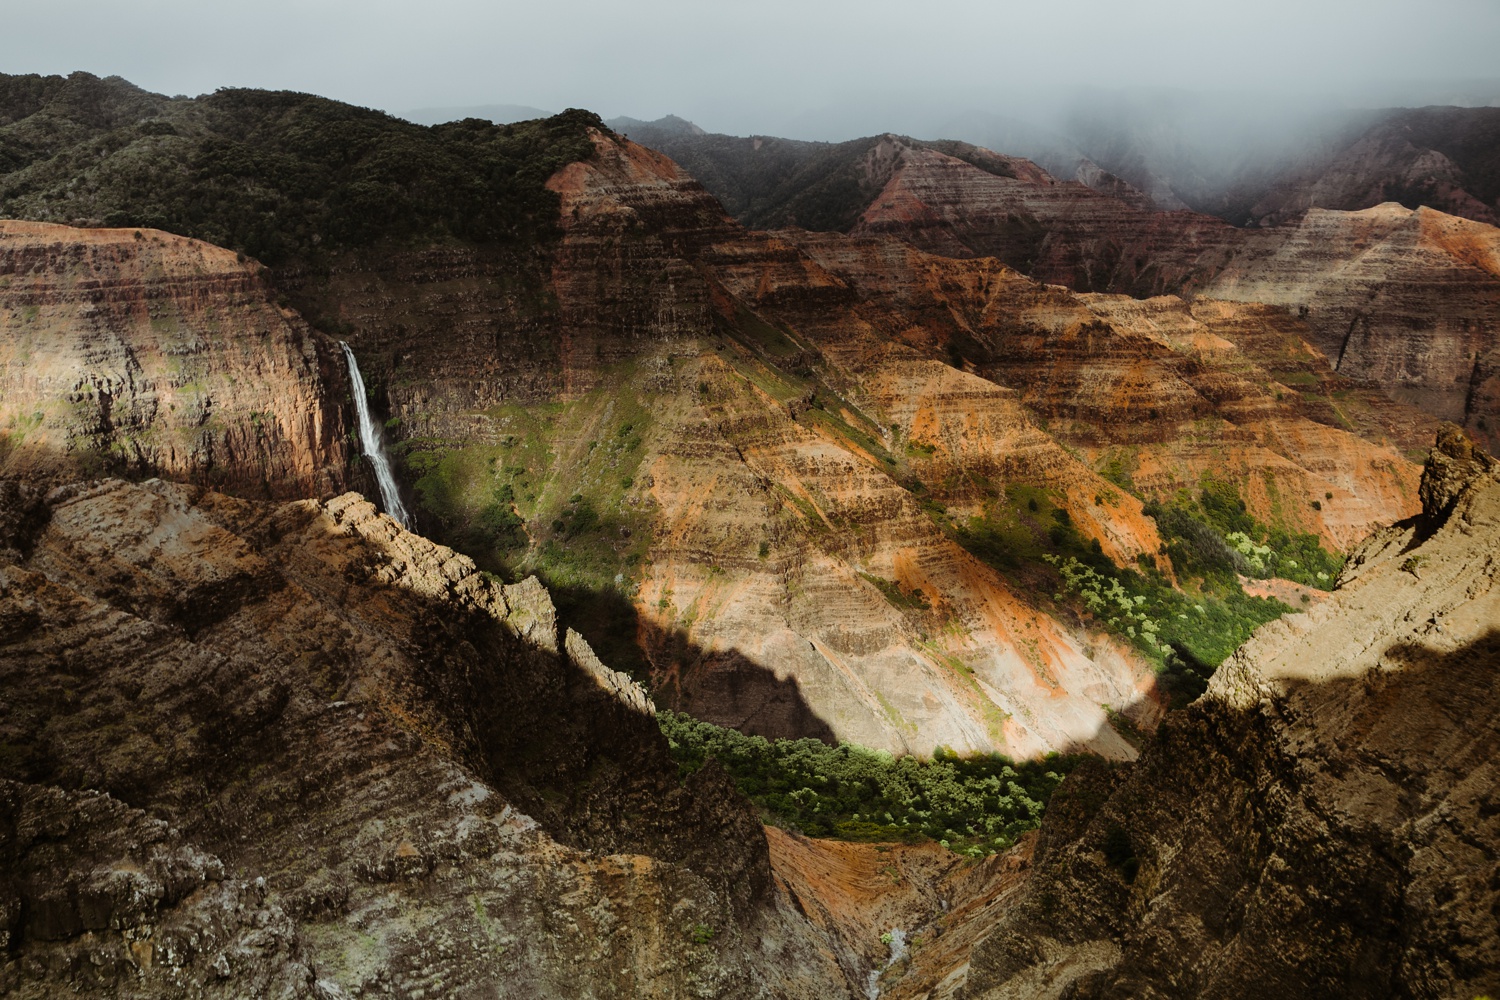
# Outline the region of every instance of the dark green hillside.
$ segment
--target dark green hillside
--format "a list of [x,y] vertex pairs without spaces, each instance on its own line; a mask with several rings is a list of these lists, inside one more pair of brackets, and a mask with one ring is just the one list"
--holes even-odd
[[473,119],[429,128],[377,112],[305,94],[233,89],[193,99],[171,99],[147,93],[122,80],[77,73],[67,77],[0,77],[0,216],[72,223],[158,228],[236,249],[273,264],[390,239],[520,245],[545,240],[553,230],[558,201],[544,183],[559,166],[591,155],[586,129],[603,125],[591,112],[570,110],[551,118],[500,126]]

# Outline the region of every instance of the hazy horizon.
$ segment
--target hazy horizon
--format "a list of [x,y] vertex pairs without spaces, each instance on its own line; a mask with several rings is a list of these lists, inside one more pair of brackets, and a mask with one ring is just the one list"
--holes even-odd
[[946,117],[986,114],[1045,124],[1084,101],[1303,110],[1443,103],[1500,105],[1494,53],[1500,49],[1500,5],[1490,0],[1263,2],[1252,11],[1221,11],[1165,0],[1131,6],[1080,0],[1063,15],[1023,4],[939,0],[916,14],[890,0],[732,3],[707,8],[674,0],[633,7],[590,0],[566,10],[531,3],[491,6],[465,0],[413,5],[383,0],[268,0],[256,6],[219,7],[184,0],[58,0],[8,11],[8,30],[0,41],[0,71],[119,75],[148,90],[193,95],[229,85],[305,91],[406,116],[421,108],[520,105],[553,111],[574,107],[648,120],[675,113],[711,131],[838,140],[882,131],[928,131]]

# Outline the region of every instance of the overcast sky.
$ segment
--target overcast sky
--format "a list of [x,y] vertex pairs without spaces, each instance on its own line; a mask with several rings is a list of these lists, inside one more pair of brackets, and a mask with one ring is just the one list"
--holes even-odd
[[156,92],[196,94],[231,85],[303,90],[398,113],[424,107],[508,103],[557,110],[570,106],[646,118],[677,112],[717,132],[823,133],[805,137],[840,138],[903,125],[900,119],[935,105],[1010,113],[1042,104],[1079,86],[1191,88],[1322,96],[1346,105],[1500,100],[1500,0],[1063,0],[908,0],[639,0],[635,2],[498,0],[235,0],[0,0],[0,72],[117,74]]

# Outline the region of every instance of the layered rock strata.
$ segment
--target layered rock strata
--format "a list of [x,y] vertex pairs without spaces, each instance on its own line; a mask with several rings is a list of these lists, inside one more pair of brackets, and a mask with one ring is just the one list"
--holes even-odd
[[224,249],[152,230],[75,229],[58,225],[0,221],[0,464],[9,473],[62,479],[78,474],[164,475],[259,497],[329,496],[348,482],[350,453],[343,413],[349,383],[335,345],[277,302],[259,267]]
[[1138,763],[1124,770],[1081,772],[1055,797],[1036,848],[1034,870],[1022,897],[974,953],[959,997],[1210,997],[1272,994],[1293,997],[1466,997],[1492,993],[1500,984],[1495,783],[1500,661],[1500,596],[1495,577],[1500,551],[1500,485],[1493,462],[1453,428],[1441,435],[1423,482],[1424,517],[1378,532],[1354,552],[1335,597],[1311,612],[1265,626],[1216,675],[1203,699],[1165,721]]
[[[1139,297],[1173,293],[1279,304],[1305,320],[1340,375],[1377,386],[1441,419],[1461,420],[1487,445],[1500,418],[1493,410],[1497,315],[1493,217],[1459,189],[1435,202],[1458,213],[1343,198],[1330,210],[1303,206],[1274,227],[1238,229],[1217,218],[1188,211],[1153,211],[1129,193],[1117,197],[1082,183],[1055,178],[1029,161],[955,143],[934,145],[890,135],[867,140],[857,221],[838,227],[856,235],[889,235],[936,254],[960,258],[992,256],[1032,277],[1081,291],[1123,293]],[[1409,165],[1441,189],[1442,155]],[[754,158],[754,150],[731,145],[719,151],[729,161]]]
[[0,586],[0,929],[5,945],[0,987],[9,997],[49,997],[76,991],[125,997],[567,996],[845,996],[845,979],[771,880],[766,842],[749,807],[715,767],[681,785],[644,693],[599,662],[576,635],[561,641],[549,595],[533,580],[501,587],[462,556],[403,530],[357,495],[271,506],[153,480],[138,486],[108,479],[39,492],[5,489]]
[[1493,410],[1494,376],[1500,352],[1500,229],[1426,208],[1411,210],[1389,202],[1357,213],[1312,209],[1296,224],[1247,240],[1246,247],[1205,289],[1213,297],[1285,305],[1306,318],[1318,345],[1335,363],[1339,374],[1370,382],[1440,418],[1462,422],[1484,444],[1493,446],[1500,415]]
[[[307,309],[349,325],[348,335],[425,470],[424,440],[461,451],[419,486],[475,517],[495,488],[511,483],[534,552],[568,542],[569,497],[603,493],[616,529],[608,540],[639,620],[640,642],[659,698],[708,719],[773,736],[817,734],[923,753],[938,745],[1026,754],[1081,745],[1127,757],[1101,706],[1133,712],[1147,726],[1156,715],[1151,672],[1124,646],[1074,623],[961,550],[951,527],[1011,483],[1044,487],[1106,554],[1126,565],[1162,546],[1140,504],[1090,469],[1110,448],[1142,453],[1141,481],[1162,492],[1195,487],[1206,471],[1236,475],[1259,517],[1281,519],[1340,544],[1415,510],[1415,468],[1386,444],[1362,441],[1322,410],[1306,413],[1232,351],[1206,354],[1108,315],[1102,306],[1035,283],[991,259],[951,260],[885,238],[743,231],[669,159],[600,133],[593,158],[568,165],[549,182],[561,199],[562,242],[548,253],[550,298],[516,299],[524,273],[505,283],[500,263],[474,254],[396,258],[383,277],[354,268],[299,288]],[[594,456],[639,440],[627,463],[606,480]],[[1367,433],[1404,424],[1403,416],[1367,406]],[[1320,513],[1307,500],[1328,493],[1351,500]]]

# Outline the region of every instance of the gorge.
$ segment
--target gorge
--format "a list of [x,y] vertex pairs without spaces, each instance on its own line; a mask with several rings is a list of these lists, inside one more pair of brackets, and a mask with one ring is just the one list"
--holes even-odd
[[[678,163],[580,111],[503,126],[473,119],[428,127],[307,95],[236,89],[177,99],[78,74],[4,79],[0,150],[0,993],[22,997],[867,997],[1472,997],[1500,989],[1495,761],[1496,376],[1500,237],[1490,223],[1424,206],[1315,207],[1256,229],[1147,204],[1126,183],[1061,181],[1027,161],[961,143],[877,136],[777,185],[783,208],[748,228]],[[725,171],[758,150],[708,137]]]

